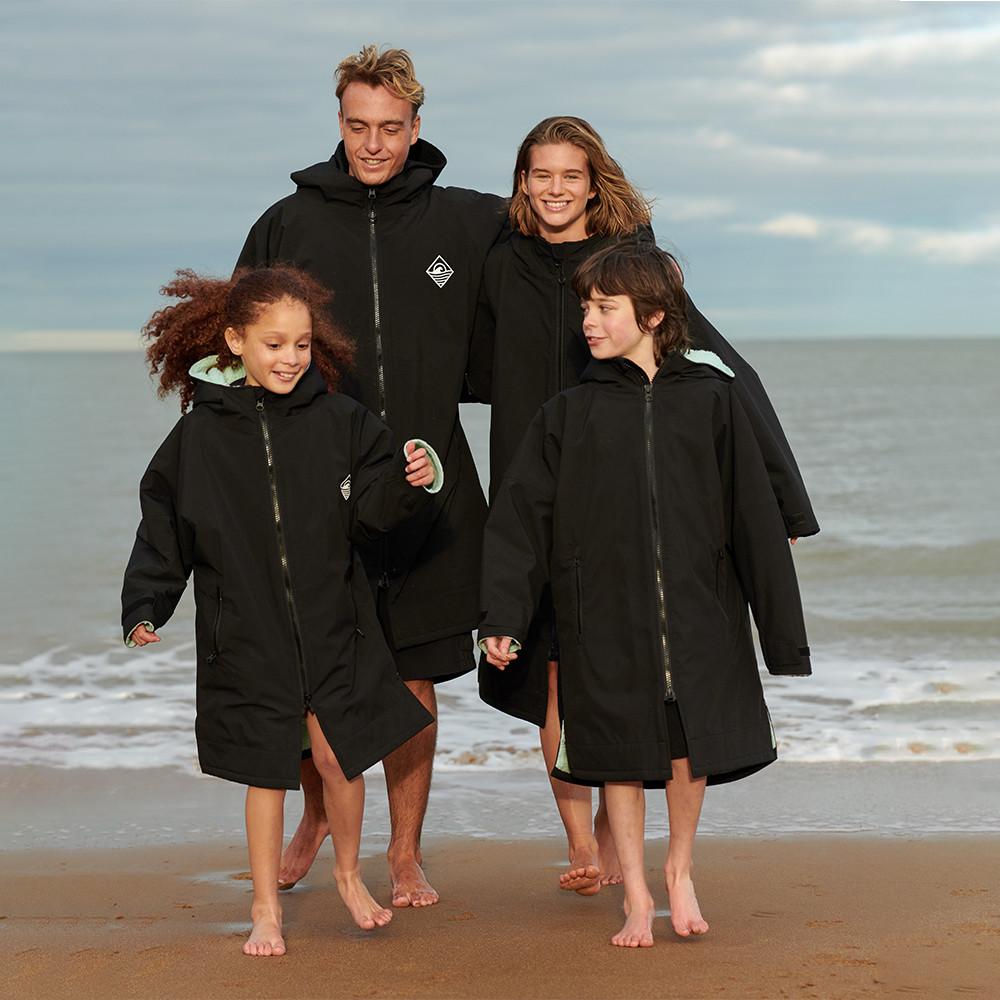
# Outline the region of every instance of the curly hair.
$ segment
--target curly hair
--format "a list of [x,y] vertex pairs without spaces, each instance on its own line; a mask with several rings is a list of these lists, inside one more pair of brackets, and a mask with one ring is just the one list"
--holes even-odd
[[648,236],[611,244],[591,256],[579,266],[572,280],[573,290],[583,301],[596,293],[605,296],[625,295],[631,300],[639,328],[646,329],[656,313],[662,311],[665,316],[652,331],[655,362],[659,367],[668,354],[675,351],[683,352],[691,346],[686,317],[686,297],[681,269],[673,255],[657,247]]
[[206,356],[218,355],[218,368],[223,369],[242,363],[231,351],[223,333],[228,327],[240,331],[255,321],[265,307],[287,298],[304,305],[309,311],[312,321],[311,357],[330,389],[335,389],[341,377],[354,361],[354,345],[331,319],[329,309],[334,294],[304,271],[286,264],[276,264],[268,267],[240,268],[229,280],[202,276],[189,269],[178,269],[173,280],[159,289],[162,295],[182,300],[155,312],[142,329],[142,336],[150,342],[146,354],[152,376],[159,375],[158,395],[162,398],[175,391],[179,393],[182,413],[188,409],[194,394],[195,382],[188,373],[192,365]]
[[587,158],[595,195],[588,203],[586,211],[586,227],[588,235],[624,237],[651,223],[651,204],[626,177],[620,165],[610,156],[599,134],[586,120],[571,116],[558,116],[544,119],[529,132],[519,147],[514,168],[513,189],[509,211],[512,229],[525,235],[538,235],[537,218],[526,193],[522,189],[522,181],[531,170],[531,151],[535,146],[568,143],[581,149]]
[[342,101],[344,92],[351,83],[358,82],[374,87],[384,86],[396,97],[407,101],[411,104],[413,117],[417,116],[425,98],[424,87],[415,79],[415,70],[411,57],[405,49],[389,48],[380,53],[376,44],[365,45],[358,53],[342,59],[335,72],[337,81],[336,94],[338,101]]

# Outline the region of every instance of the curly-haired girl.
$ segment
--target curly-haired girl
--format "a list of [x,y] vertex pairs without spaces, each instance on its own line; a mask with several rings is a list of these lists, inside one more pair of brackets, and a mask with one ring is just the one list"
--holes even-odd
[[398,678],[378,624],[372,597],[355,545],[385,531],[414,513],[426,495],[441,488],[441,466],[429,445],[415,439],[394,450],[390,430],[359,404],[331,390],[352,359],[352,345],[328,320],[328,294],[312,277],[288,265],[239,271],[231,280],[214,280],[183,270],[162,292],[181,300],[154,314],[143,331],[152,342],[147,356],[162,395],[178,391],[184,413],[156,453],[140,484],[142,519],[124,578],[122,624],[128,646],[161,641],[156,631],[169,620],[193,570],[196,610],[198,752],[202,771],[247,785],[246,824],[253,886],[252,931],[242,950],[252,956],[285,954],[277,891],[285,790],[298,788],[303,718],[323,785],[336,854],[335,879],[355,923],[366,930],[389,923],[391,912],[374,901],[361,879],[358,864],[364,797],[362,772],[433,721]]

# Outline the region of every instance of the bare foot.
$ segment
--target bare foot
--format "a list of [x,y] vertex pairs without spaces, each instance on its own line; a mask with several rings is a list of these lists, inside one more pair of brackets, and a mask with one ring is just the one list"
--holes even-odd
[[409,860],[394,862],[390,860],[390,875],[392,886],[392,905],[399,908],[408,907],[422,907],[436,904],[439,900],[439,895],[428,882],[419,863],[411,857]]
[[338,890],[353,919],[360,928],[370,930],[387,925],[392,920],[392,911],[379,905],[373,898],[362,880],[359,871],[356,869],[349,872],[335,872],[335,878]]
[[671,922],[675,933],[682,937],[705,935],[709,931],[709,926],[702,916],[690,874],[678,875],[667,874],[665,882],[669,897]]
[[594,826],[598,852],[598,864],[601,874],[600,884],[604,886],[622,884],[623,879],[617,853],[611,833],[606,811],[602,803],[595,816]]
[[278,878],[278,887],[281,891],[290,889],[308,873],[324,841],[329,834],[329,827],[325,815],[317,816],[306,810],[291,841],[282,853]]
[[243,945],[242,949],[244,954],[255,957],[275,957],[285,955],[286,949],[282,933],[280,908],[253,906],[252,911],[252,929],[248,939]]
[[602,884],[600,868],[593,864],[587,864],[579,866],[572,867],[559,876],[560,889],[574,891],[581,895],[589,896],[599,892]]
[[640,905],[631,906],[627,899],[624,905],[626,920],[622,930],[611,938],[611,942],[614,946],[632,948],[651,947],[653,943],[652,925],[655,911],[652,897],[647,894]]

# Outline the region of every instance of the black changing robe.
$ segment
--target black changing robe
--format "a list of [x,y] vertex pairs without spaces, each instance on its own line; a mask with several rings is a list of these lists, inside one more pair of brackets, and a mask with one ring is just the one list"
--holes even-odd
[[[799,593],[787,535],[754,430],[732,378],[710,366],[673,354],[650,383],[640,368],[626,360],[590,363],[582,384],[551,399],[535,417],[493,503],[485,534],[482,595],[485,609],[479,635],[508,635],[523,641],[545,583],[551,583],[560,647],[560,690],[569,773],[573,780],[663,782],[672,775],[663,700],[674,694],[684,726],[692,773],[715,783],[747,775],[777,758],[751,637],[748,603],[754,615],[767,668],[773,674],[811,673]],[[518,673],[518,659],[505,672]]]
[[299,189],[267,210],[250,231],[237,266],[257,266],[282,261],[304,268],[334,292],[331,315],[357,343],[356,369],[341,384],[340,391],[360,401],[394,428],[431,441],[439,452],[446,472],[446,487],[412,519],[363,553],[370,577],[387,588],[390,629],[397,647],[408,647],[473,630],[479,617],[478,584],[485,500],[458,414],[481,275],[487,252],[506,224],[506,201],[496,196],[434,184],[447,162],[440,151],[423,140],[416,141],[402,172],[379,187],[368,188],[349,175],[342,142],[331,160],[291,174]]
[[[541,238],[515,233],[491,250],[486,261],[470,356],[469,383],[476,398],[492,404],[490,431],[490,497],[494,498],[524,433],[540,406],[559,391],[577,385],[591,358],[582,330],[582,311],[570,282],[580,263],[616,239],[597,235],[578,242],[551,244]],[[688,327],[694,349],[712,350],[737,374],[736,389],[757,438],[789,537],[804,537],[820,531],[803,480],[776,413],[757,374],[686,296]],[[521,670],[502,674],[481,660],[479,670],[480,697],[498,710],[540,726],[544,723],[548,692],[546,663],[552,635],[551,602],[545,594],[520,657]]]
[[201,768],[209,774],[259,787],[298,789],[303,711],[312,709],[347,778],[358,775],[434,720],[398,677],[376,616],[373,598],[354,544],[373,538],[431,502],[428,494],[407,484],[402,447],[393,448],[390,430],[354,400],[332,393],[313,365],[288,395],[272,394],[263,389],[198,382],[192,411],[181,418],[149,464],[140,487],[142,518],[124,580],[122,624],[126,638],[142,620],[159,628],[170,618],[193,570],[196,608],[197,684],[196,734]]

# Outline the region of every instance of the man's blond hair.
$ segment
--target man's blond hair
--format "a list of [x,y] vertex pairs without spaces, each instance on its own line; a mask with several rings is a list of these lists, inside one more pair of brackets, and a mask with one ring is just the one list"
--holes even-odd
[[424,89],[415,77],[414,65],[408,52],[404,49],[390,48],[380,53],[376,44],[365,45],[358,53],[341,60],[334,74],[337,80],[336,95],[341,102],[345,90],[351,83],[358,82],[371,86],[384,86],[395,96],[412,104],[415,119],[424,101]]

